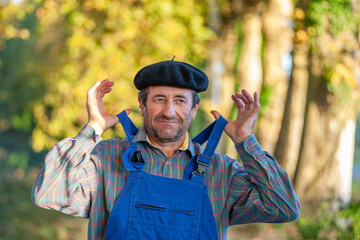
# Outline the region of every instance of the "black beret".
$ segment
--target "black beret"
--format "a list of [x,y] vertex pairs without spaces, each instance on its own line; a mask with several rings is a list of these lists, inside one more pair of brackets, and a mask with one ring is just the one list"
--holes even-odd
[[149,65],[141,69],[136,75],[134,79],[134,84],[137,89],[140,90],[149,86],[170,86],[193,89],[198,92],[205,91],[208,86],[208,77],[204,72],[197,68],[189,64],[184,62],[172,61],[164,61]]

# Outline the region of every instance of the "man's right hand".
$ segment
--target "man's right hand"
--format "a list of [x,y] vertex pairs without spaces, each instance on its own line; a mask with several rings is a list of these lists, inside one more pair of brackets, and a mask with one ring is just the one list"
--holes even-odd
[[[98,81],[88,90],[87,95],[87,100],[86,104],[88,113],[88,125],[94,128],[96,134],[101,136],[106,130],[119,122],[117,116],[110,114],[105,111],[104,106],[102,100],[105,94],[109,93],[112,89],[111,88],[115,83],[111,81],[107,79],[102,81]],[[132,110],[127,110],[128,115]]]

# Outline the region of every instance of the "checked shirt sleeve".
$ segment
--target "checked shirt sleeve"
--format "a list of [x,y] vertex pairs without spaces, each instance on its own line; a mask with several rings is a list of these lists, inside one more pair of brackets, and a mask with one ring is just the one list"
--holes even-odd
[[45,167],[41,170],[33,187],[32,194],[32,198],[35,204],[41,207],[60,211],[67,214],[87,218],[89,213],[90,200],[96,188],[96,169],[96,165],[90,158],[90,154],[94,147],[102,138],[97,136],[94,131],[90,126],[86,125],[75,138],[67,138],[54,145],[45,157]]
[[236,145],[240,157],[244,165],[243,167],[236,162],[234,162],[230,187],[230,198],[227,206],[231,208],[230,215],[230,225],[241,224],[255,222],[263,222],[276,223],[292,221],[296,220],[299,216],[300,210],[300,205],[299,200],[293,189],[289,178],[287,174],[278,164],[275,158],[268,153],[262,150],[255,137],[252,134],[248,139],[243,142]]

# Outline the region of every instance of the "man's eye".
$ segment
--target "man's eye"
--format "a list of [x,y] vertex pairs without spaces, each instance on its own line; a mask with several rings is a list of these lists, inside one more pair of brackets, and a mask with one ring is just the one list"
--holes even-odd
[[175,100],[179,103],[185,103],[185,100],[181,99],[180,99]]

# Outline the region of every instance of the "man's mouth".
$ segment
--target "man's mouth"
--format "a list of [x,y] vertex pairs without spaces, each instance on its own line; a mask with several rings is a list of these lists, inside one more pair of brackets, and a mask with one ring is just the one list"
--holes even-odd
[[180,123],[181,121],[181,119],[175,118],[169,118],[162,116],[160,117],[158,117],[154,120],[156,120],[156,122],[173,123]]
[[161,120],[157,121],[158,123],[163,124],[179,124],[179,121],[172,121],[164,120]]
[[177,118],[172,118],[158,117],[160,118],[156,119],[156,122],[163,125],[174,125],[181,124],[181,120]]

